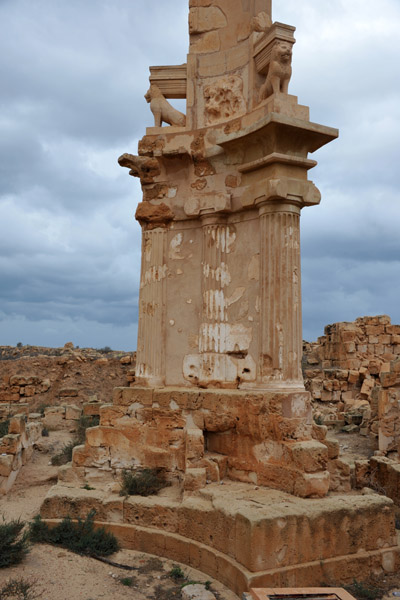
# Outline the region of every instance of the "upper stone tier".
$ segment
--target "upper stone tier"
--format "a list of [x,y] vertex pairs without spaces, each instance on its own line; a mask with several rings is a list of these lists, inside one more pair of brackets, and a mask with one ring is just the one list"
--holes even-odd
[[[287,94],[291,71],[291,59],[295,28],[281,23],[271,23],[271,0],[191,0],[189,16],[190,49],[187,64],[164,67],[151,67],[151,86],[156,86],[165,98],[187,98],[187,111],[185,123],[187,129],[196,129],[215,124],[250,112],[262,101],[273,93],[282,92]],[[277,57],[279,62],[273,74],[269,66]],[[274,87],[271,76],[277,78]]]

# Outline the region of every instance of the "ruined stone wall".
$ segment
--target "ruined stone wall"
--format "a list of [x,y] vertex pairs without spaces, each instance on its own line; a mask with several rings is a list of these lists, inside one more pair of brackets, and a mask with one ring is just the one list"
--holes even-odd
[[304,343],[303,369],[306,387],[311,393],[314,406],[314,415],[318,421],[328,423],[338,421],[347,426],[351,430],[358,430],[365,435],[369,435],[382,452],[397,451],[400,438],[400,325],[392,325],[389,316],[360,317],[354,322],[336,323],[325,327],[325,335],[319,338],[317,343]]
[[33,444],[39,439],[42,429],[42,425],[40,421],[40,415],[33,415],[26,424],[25,416],[21,414],[10,419],[8,434],[0,438],[0,495],[7,493],[14,482],[21,468],[31,457],[33,450]]
[[134,380],[135,353],[118,352],[114,351],[75,348],[71,342],[60,348],[45,348],[33,346],[16,347],[0,346],[0,420],[8,416],[22,412],[27,414],[45,406],[55,406],[71,404],[81,407],[95,396],[99,402],[109,402],[114,387],[124,385],[129,386]]

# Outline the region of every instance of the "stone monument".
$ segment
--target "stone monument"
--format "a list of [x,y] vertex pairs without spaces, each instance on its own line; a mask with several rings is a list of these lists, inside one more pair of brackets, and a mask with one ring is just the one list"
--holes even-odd
[[[185,420],[186,437],[196,437],[197,455],[186,458],[182,472],[191,476],[186,486],[202,487],[206,479],[221,477],[211,471],[204,454],[207,450],[226,456],[229,478],[276,487],[302,496],[325,495],[329,487],[325,445],[311,441],[310,395],[305,392],[301,369],[302,342],[299,221],[301,208],[319,204],[321,194],[306,174],[317,164],[307,155],[337,137],[337,130],[309,122],[309,108],[299,105],[295,96],[288,95],[295,27],[271,22],[271,2],[232,0],[223,2],[191,2],[189,15],[190,49],[186,65],[150,68],[150,88],[146,95],[155,121],[139,144],[139,156],[125,154],[118,160],[142,183],[143,197],[135,214],[142,227],[142,250],[135,402],[168,394],[176,405],[175,394],[187,394],[196,410],[208,406],[204,424],[193,418]],[[170,98],[186,98],[186,116],[171,107]],[[178,468],[167,445],[163,448],[167,459],[160,464],[173,471]],[[306,454],[313,467],[306,469],[298,457]]]
[[[150,67],[150,87],[145,96],[155,120],[139,144],[138,155],[124,154],[118,161],[141,181],[143,196],[135,215],[142,228],[142,250],[136,380],[131,387],[115,389],[113,404],[102,406],[100,426],[87,431],[86,444],[74,450],[72,465],[61,470],[59,485],[49,494],[42,509],[43,517],[83,514],[85,507],[96,507],[100,521],[107,522],[126,545],[189,563],[220,579],[238,593],[252,586],[270,584],[315,585],[328,576],[338,582],[370,569],[396,568],[398,558],[390,500],[375,497],[342,496],[340,502],[327,497],[332,479],[337,490],[350,491],[350,468],[338,459],[338,447],[324,439],[327,430],[312,423],[309,393],[305,391],[301,370],[302,345],[299,224],[301,208],[319,204],[321,195],[307,174],[317,163],[308,156],[338,136],[337,130],[310,122],[309,110],[288,93],[295,27],[271,21],[271,0],[189,0],[190,50],[185,65]],[[123,499],[112,494],[123,470],[145,467],[163,469],[172,486],[164,497]],[[186,115],[175,109],[168,100],[186,98]],[[104,491],[76,490],[85,481]],[[368,531],[363,529],[367,519],[371,520]]]

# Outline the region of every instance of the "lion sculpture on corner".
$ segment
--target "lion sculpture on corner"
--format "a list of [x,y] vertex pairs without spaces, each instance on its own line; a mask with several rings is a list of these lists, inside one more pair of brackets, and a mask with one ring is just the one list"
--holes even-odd
[[261,101],[276,93],[288,93],[289,82],[292,74],[292,69],[291,65],[292,59],[292,45],[286,42],[278,42],[273,46],[268,73],[265,83],[261,87],[259,95],[259,101]]
[[166,99],[157,85],[151,84],[149,89],[144,97],[149,104],[155,120],[155,127],[161,127],[163,122],[173,126],[185,127],[186,123],[186,116],[182,113],[174,108]]

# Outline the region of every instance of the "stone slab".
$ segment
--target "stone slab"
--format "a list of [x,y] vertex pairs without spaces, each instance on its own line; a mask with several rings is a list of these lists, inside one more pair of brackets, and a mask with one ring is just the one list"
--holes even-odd
[[123,547],[149,552],[188,564],[213,576],[239,594],[251,587],[294,585],[321,585],[330,580],[344,583],[368,575],[371,570],[390,572],[400,566],[400,553],[395,533],[392,500],[375,494],[365,496],[356,494],[337,495],[323,499],[300,499],[275,490],[257,489],[250,485],[230,483],[225,485],[211,484],[195,496],[184,496],[182,501],[169,490],[169,496],[133,497],[125,499],[97,491],[78,490],[68,487],[55,486],[48,494],[41,510],[42,517],[49,520],[66,516],[84,517],[90,508],[95,508],[98,516],[119,539]]

